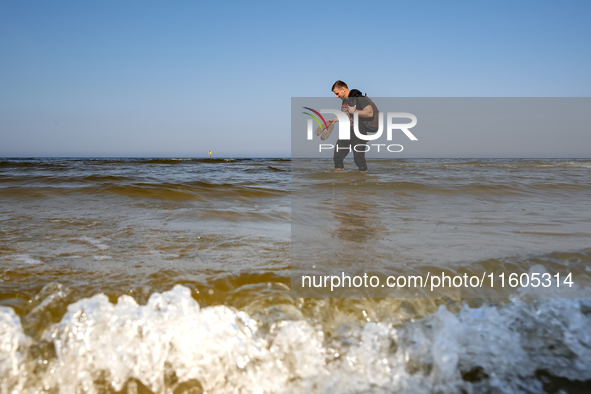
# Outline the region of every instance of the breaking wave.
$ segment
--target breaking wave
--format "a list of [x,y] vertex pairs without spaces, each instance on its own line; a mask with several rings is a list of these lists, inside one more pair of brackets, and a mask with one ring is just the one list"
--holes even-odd
[[[307,307],[320,308],[324,300],[292,300],[282,305],[284,315],[266,326],[246,312],[226,306],[200,307],[186,287],[177,284],[171,291],[152,294],[146,305],[139,305],[130,296],[122,296],[113,305],[103,293],[70,304],[59,322],[46,329],[39,340],[26,335],[18,317],[11,308],[0,307],[0,355],[1,391],[27,393],[57,390],[64,393],[136,392],[139,386],[146,392],[269,393],[333,393],[388,392],[415,393],[544,392],[560,382],[561,387],[591,387],[591,299],[541,299],[525,301],[516,296],[503,305],[442,305],[424,317],[401,324],[384,321],[357,322],[343,317],[329,329],[311,319],[301,318],[301,310]],[[258,315],[270,314],[280,306],[259,306]],[[42,301],[36,310],[46,308],[62,289]]]

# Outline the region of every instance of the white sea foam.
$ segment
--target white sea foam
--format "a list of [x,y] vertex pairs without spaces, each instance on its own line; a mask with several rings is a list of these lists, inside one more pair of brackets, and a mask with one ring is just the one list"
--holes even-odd
[[166,259],[177,258],[179,257],[179,254],[167,253],[163,253],[165,252],[155,250],[151,250],[150,253],[151,254],[155,256],[161,257]]
[[20,261],[26,263],[24,264],[35,265],[41,264],[43,263],[41,260],[33,258],[28,254],[17,254],[15,255],[9,255],[2,257],[3,259]]
[[109,249],[109,246],[103,243],[102,242],[106,240],[111,240],[107,238],[98,239],[94,239],[89,237],[84,236],[78,239],[85,242],[86,242],[94,246],[98,249],[101,250],[105,250]]
[[[177,285],[170,291],[152,295],[146,305],[139,305],[130,296],[121,296],[116,304],[111,304],[106,296],[101,294],[72,303],[60,323],[45,332],[44,338],[55,346],[57,358],[47,361],[51,365],[37,379],[47,387],[58,386],[61,393],[73,393],[83,389],[90,393],[97,392],[93,384],[103,378],[116,390],[121,390],[129,379],[136,378],[156,393],[175,389],[167,385],[165,377],[173,373],[179,383],[197,379],[207,393],[247,392],[272,393],[327,393],[390,392],[413,393],[544,392],[543,383],[536,376],[537,371],[547,371],[555,377],[586,381],[591,379],[591,299],[542,299],[526,301],[516,298],[504,306],[464,307],[459,313],[451,313],[443,306],[435,313],[400,327],[378,322],[370,322],[358,328],[348,329],[346,336],[326,338],[319,326],[307,321],[277,320],[268,331],[260,332],[256,321],[244,313],[225,306],[200,308],[187,287]],[[18,318],[10,308],[0,308],[0,372],[9,378],[2,383],[2,391],[34,392],[39,386],[24,384],[39,361],[27,353],[32,339],[24,335]]]
[[112,259],[112,256],[104,255],[97,255],[93,256],[93,259],[97,261],[109,260]]
[[569,167],[578,168],[591,168],[591,162],[587,161],[578,161],[574,162],[565,162],[564,164]]
[[21,352],[26,349],[31,341],[25,335],[21,326],[19,318],[11,308],[4,307],[0,307],[0,378],[0,392],[4,393],[20,391],[24,383],[24,379],[22,379],[23,373],[25,369],[25,361],[26,353]]

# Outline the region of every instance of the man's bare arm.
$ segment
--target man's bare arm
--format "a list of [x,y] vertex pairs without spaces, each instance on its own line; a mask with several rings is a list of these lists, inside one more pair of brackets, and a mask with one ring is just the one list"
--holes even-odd
[[370,105],[368,105],[362,110],[354,111],[358,113],[360,117],[363,117],[368,118],[373,116],[373,107]]

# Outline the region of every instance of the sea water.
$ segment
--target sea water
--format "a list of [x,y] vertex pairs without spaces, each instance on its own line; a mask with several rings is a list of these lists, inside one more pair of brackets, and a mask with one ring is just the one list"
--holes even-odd
[[[341,248],[341,256],[332,249],[321,262],[325,267],[303,266],[311,272],[328,267],[337,271],[348,257],[364,256],[368,269],[419,273],[442,268],[451,273],[478,272],[493,266],[506,272],[573,272],[582,295],[588,290],[591,257],[591,161],[567,159],[370,160],[367,176],[351,170],[336,174],[327,160],[245,159],[1,159],[0,164],[0,393],[174,393],[430,393],[495,392],[504,393],[583,392],[591,388],[591,300],[578,297],[531,298],[527,289],[517,288],[490,296],[431,296],[425,293],[385,298],[301,298],[292,289],[292,255],[323,256],[325,248]],[[293,222],[304,225],[312,239],[302,251],[292,235]]]

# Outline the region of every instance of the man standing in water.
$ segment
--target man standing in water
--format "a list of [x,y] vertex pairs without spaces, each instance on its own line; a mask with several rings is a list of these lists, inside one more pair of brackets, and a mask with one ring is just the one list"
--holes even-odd
[[[367,98],[363,96],[359,90],[355,89],[350,90],[345,82],[338,80],[333,85],[331,89],[336,96],[342,100],[341,110],[347,114],[349,118],[351,129],[353,129],[353,117],[356,112],[359,116],[359,132],[366,136],[373,121],[374,111],[372,106]],[[366,141],[360,139],[355,133],[351,133],[351,140],[337,140],[333,157],[336,171],[344,171],[344,165],[343,160],[351,150],[353,150],[354,160],[360,171],[367,172],[367,168],[364,151],[358,152],[353,148],[359,144],[365,144]],[[336,116],[328,121],[333,124],[339,120]]]

